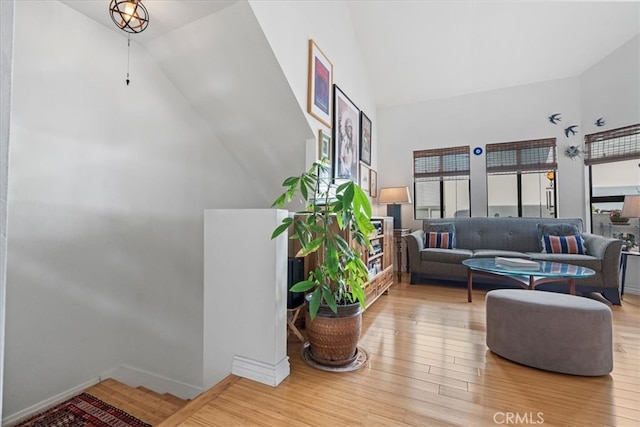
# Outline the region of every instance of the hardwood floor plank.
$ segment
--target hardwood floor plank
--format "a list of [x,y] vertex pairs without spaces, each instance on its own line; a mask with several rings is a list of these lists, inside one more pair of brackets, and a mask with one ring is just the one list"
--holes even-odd
[[153,394],[146,394],[142,391],[128,386],[111,379],[107,379],[87,389],[86,392],[107,403],[130,414],[131,415],[149,424],[156,425],[168,417],[180,407],[166,402],[158,402],[157,396]]
[[210,389],[201,394],[192,400],[159,423],[158,427],[174,427],[180,424],[194,415],[208,403],[213,400],[231,386],[240,380],[240,377],[234,375],[230,375]]
[[445,421],[440,418],[433,417],[426,415],[408,411],[406,416],[404,417],[403,421],[405,425],[419,427],[427,426],[432,427],[448,427],[457,426],[461,427],[465,426],[472,425],[467,422],[460,422],[456,423],[449,421]]

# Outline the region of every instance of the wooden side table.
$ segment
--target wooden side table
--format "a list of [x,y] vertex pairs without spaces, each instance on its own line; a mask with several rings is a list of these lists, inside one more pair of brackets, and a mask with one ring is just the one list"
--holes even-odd
[[[397,254],[398,272],[397,271],[398,278],[398,282],[400,282],[402,278],[402,268],[403,264],[402,249],[402,240],[411,233],[411,230],[406,228],[402,228],[400,229],[394,229],[394,241],[396,245],[397,250]],[[409,266],[408,257],[407,255],[406,264],[406,271],[409,272]]]
[[625,283],[627,266],[627,260],[628,256],[640,256],[640,252],[630,251],[622,251],[621,254],[620,266],[621,272],[621,296],[625,295],[624,294]]

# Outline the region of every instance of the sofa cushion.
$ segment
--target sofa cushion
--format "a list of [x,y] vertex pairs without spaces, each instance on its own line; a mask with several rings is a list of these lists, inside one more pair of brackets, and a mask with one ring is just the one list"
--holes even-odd
[[448,249],[426,248],[419,252],[421,261],[448,263],[460,264],[464,260],[472,257],[473,253],[471,250],[461,249]]
[[425,233],[425,247],[430,248],[453,249],[453,241],[455,234],[448,232],[435,232],[431,232]]
[[559,236],[544,234],[541,240],[543,248],[542,252],[555,254],[559,253],[574,254],[585,254],[584,242],[580,234]]
[[530,258],[526,253],[517,251],[502,250],[492,249],[478,249],[473,251],[473,258],[485,258],[500,257],[523,258],[527,259]]
[[558,223],[554,224],[542,223],[538,223],[537,225],[538,241],[540,245],[540,251],[545,253],[545,248],[543,244],[542,239],[544,235],[559,236],[578,235],[582,230],[574,223]]

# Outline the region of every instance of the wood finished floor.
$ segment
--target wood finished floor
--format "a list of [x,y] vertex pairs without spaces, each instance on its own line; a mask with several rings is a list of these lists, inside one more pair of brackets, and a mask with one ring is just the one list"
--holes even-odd
[[580,377],[547,372],[517,365],[489,352],[485,344],[485,290],[474,291],[474,303],[466,303],[466,288],[401,283],[392,287],[389,294],[382,297],[364,313],[361,344],[370,354],[369,364],[356,372],[338,374],[318,370],[306,365],[300,357],[301,345],[292,334],[289,339],[291,374],[276,388],[232,376],[219,386],[191,402],[160,426],[222,426],[247,425],[274,426],[478,426],[505,425],[588,426],[640,426],[640,296],[625,295],[623,306],[613,306],[614,369],[611,375],[600,377]]
[[106,379],[84,391],[110,405],[122,410],[144,422],[153,425],[157,425],[170,416],[178,410],[186,405],[188,401],[181,399],[169,394],[160,394],[143,387],[134,388],[113,379]]

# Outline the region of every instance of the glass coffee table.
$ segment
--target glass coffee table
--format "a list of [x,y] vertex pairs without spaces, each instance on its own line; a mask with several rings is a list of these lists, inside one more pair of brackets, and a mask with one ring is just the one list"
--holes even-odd
[[585,267],[569,264],[546,261],[537,261],[538,267],[510,267],[502,265],[497,265],[495,258],[474,258],[462,261],[462,264],[466,266],[468,270],[467,276],[468,298],[468,302],[472,302],[472,283],[474,275],[480,275],[498,277],[510,279],[526,289],[534,290],[537,285],[544,283],[567,281],[569,284],[569,293],[575,296],[575,280],[589,277],[595,275],[595,271]]

